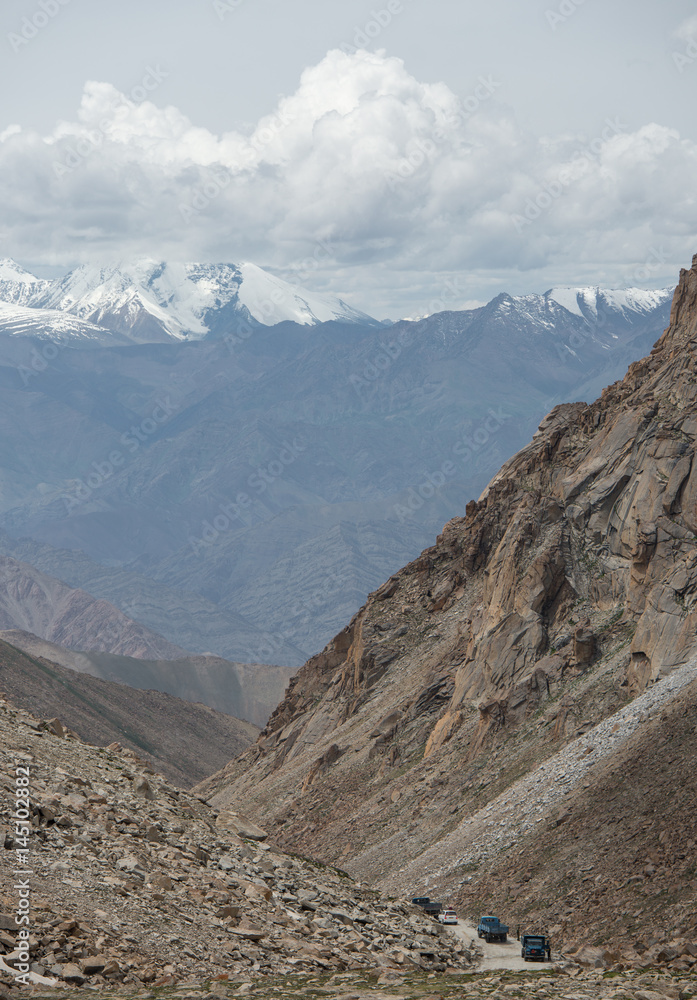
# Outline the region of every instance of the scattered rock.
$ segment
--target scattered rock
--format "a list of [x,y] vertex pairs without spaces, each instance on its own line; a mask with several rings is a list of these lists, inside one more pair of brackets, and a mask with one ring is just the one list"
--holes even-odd
[[61,974],[63,979],[69,982],[81,985],[86,981],[87,975],[76,964],[69,962],[63,966]]

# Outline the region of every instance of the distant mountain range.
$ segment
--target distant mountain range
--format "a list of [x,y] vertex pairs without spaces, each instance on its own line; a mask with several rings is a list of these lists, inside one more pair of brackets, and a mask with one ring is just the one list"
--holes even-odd
[[[478,495],[497,468],[527,440],[551,405],[572,399],[591,400],[649,350],[667,324],[672,290],[556,288],[543,295],[499,296],[479,309],[439,313],[418,321],[382,325],[348,307],[286,286],[253,265],[174,265],[140,261],[117,268],[81,267],[58,282],[44,282],[6,260],[0,271],[0,490],[0,551],[115,607],[182,650],[240,661],[299,665],[341,628],[373,588],[430,543],[443,524]],[[274,293],[280,306],[301,321],[274,322]]]
[[56,281],[40,280],[10,259],[0,260],[0,302],[6,303],[0,313],[0,333],[40,335],[71,342],[95,342],[105,345],[119,343],[147,343],[192,340],[237,333],[248,333],[252,328],[288,321],[307,326],[329,321],[375,325],[376,321],[337,298],[318,294],[278,278],[254,264],[176,264],[142,258],[132,261],[104,267],[82,265]]

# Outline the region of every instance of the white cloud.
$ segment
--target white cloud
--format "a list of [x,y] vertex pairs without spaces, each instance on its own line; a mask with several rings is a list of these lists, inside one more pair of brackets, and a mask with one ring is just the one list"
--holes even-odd
[[7,126],[4,130],[0,131],[0,143],[4,141],[12,136],[21,133],[21,127],[17,124],[12,124]]
[[697,14],[684,20],[678,27],[675,32],[675,35],[683,41],[688,42],[696,37],[697,37]]
[[[87,82],[75,121],[58,123],[46,137],[12,127],[0,134],[0,254],[50,264],[140,253],[182,259],[255,260],[264,265],[301,268],[320,238],[330,241],[334,255],[317,282],[332,282],[334,292],[354,291],[353,302],[369,310],[396,315],[427,307],[447,275],[470,273],[461,300],[482,299],[512,272],[537,269],[549,275],[549,284],[583,278],[617,283],[661,244],[661,254],[688,260],[697,241],[697,146],[656,123],[631,132],[617,119],[599,123],[598,135],[536,137],[524,131],[496,98],[497,80],[481,78],[473,92],[460,99],[443,84],[422,84],[409,74],[401,60],[366,51],[351,55],[335,50],[302,74],[297,90],[260,121],[248,136],[234,131],[217,135],[192,123],[176,107],[158,107],[155,84],[151,100],[132,101],[107,83]],[[665,269],[672,275],[676,265],[672,258]]]

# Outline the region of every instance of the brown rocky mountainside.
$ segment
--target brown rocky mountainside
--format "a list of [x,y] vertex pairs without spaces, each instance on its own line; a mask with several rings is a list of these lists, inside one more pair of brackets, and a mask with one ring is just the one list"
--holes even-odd
[[[102,996],[121,986],[120,996],[133,997],[136,989],[182,985],[183,992],[146,993],[139,996],[219,996],[226,986],[275,975],[349,972],[378,975],[402,967],[429,973],[470,970],[472,955],[467,946],[414,907],[390,901],[339,872],[284,853],[263,843],[267,836],[235,812],[216,812],[194,795],[173,787],[132,751],[86,745],[74,737],[41,730],[36,720],[0,697],[0,996],[22,959],[15,917],[20,899],[17,866],[27,877],[31,899],[28,943],[32,975],[41,986],[87,986]],[[31,823],[26,843],[17,825],[18,801],[26,788]],[[285,988],[271,995],[288,995]]]
[[46,720],[59,719],[60,723],[83,739],[101,747],[117,742],[146,758],[175,784],[188,788],[225,763],[232,752],[240,752],[251,744],[259,733],[256,726],[201,704],[194,704],[157,691],[143,691],[76,673],[42,657],[31,656],[0,640],[0,690],[18,706]]
[[0,554],[0,630],[21,629],[61,645],[76,649],[92,649],[139,657],[174,659],[187,652],[151,630],[127,617],[113,605],[41,572],[28,564]]
[[294,668],[264,664],[249,664],[230,661],[208,654],[181,656],[173,660],[139,658],[94,650],[83,651],[66,648],[19,629],[0,630],[0,639],[34,656],[42,657],[75,671],[134,688],[164,692],[190,702],[199,702],[226,714],[263,726],[282,698]]
[[[262,1000],[323,997],[351,1000],[455,1000],[527,995],[573,1000],[673,1000],[694,995],[695,945],[651,950],[658,961],[671,955],[667,968],[615,969],[609,977],[596,967],[582,969],[555,945],[552,964],[510,973],[499,967],[479,969],[480,949],[472,946],[468,929],[442,927],[408,902],[392,900],[352,880],[345,872],[280,851],[240,813],[215,809],[194,794],[173,787],[132,750],[87,746],[69,733],[60,735],[0,697],[0,998],[19,1000],[30,992],[15,978],[29,970],[32,997],[55,1000],[80,985],[102,997],[144,999],[159,996],[182,1000],[252,996]],[[14,922],[29,885],[29,934],[23,939]],[[29,836],[18,818],[26,794]],[[665,854],[674,848],[663,839]]]
[[[650,353],[592,404],[559,405],[545,420],[531,443],[504,465],[480,498],[446,526],[435,545],[381,586],[340,634],[300,670],[255,746],[199,787],[221,807],[242,797],[254,817],[274,830],[279,842],[340,866],[400,894],[436,891],[475,909],[489,898],[507,905],[503,916],[551,927],[570,947],[589,942],[600,947],[649,949],[672,939],[695,938],[694,739],[697,625],[697,256],[676,289],[669,326]],[[601,845],[626,842],[613,862],[594,868]],[[617,914],[611,891],[630,880],[619,894]],[[637,777],[630,790],[623,774]]]

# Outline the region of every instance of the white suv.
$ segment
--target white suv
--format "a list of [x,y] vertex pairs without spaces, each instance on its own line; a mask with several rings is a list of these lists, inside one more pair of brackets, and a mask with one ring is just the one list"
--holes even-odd
[[448,924],[458,924],[458,918],[455,910],[451,909],[446,909],[441,912],[438,916],[439,923]]

